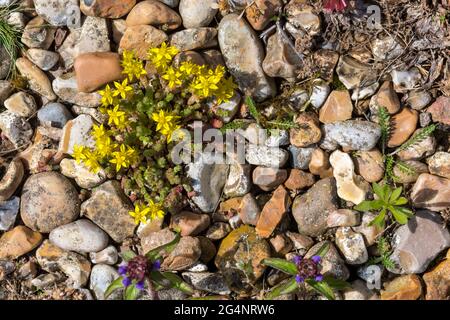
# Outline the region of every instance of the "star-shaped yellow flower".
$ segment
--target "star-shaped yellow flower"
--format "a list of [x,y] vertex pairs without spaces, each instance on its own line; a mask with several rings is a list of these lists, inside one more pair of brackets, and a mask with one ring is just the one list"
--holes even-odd
[[101,96],[101,102],[103,106],[108,106],[112,104],[113,104],[115,92],[111,89],[109,85],[106,85],[104,90],[100,90],[99,93]]
[[129,93],[133,91],[133,89],[132,87],[128,85],[128,79],[126,79],[121,82],[123,83],[118,82],[114,82],[116,89],[113,93],[113,97],[115,97],[119,96],[123,99],[126,99]]
[[134,218],[135,224],[137,224],[141,223],[146,224],[148,220],[148,216],[150,212],[150,208],[147,207],[145,208],[136,204],[135,206],[135,210],[129,212],[129,215]]

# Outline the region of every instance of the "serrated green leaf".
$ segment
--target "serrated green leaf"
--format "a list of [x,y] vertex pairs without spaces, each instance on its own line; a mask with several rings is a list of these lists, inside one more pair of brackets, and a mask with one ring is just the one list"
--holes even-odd
[[297,290],[298,290],[298,285],[294,277],[276,286],[266,295],[265,300],[271,300],[281,295],[291,293]]
[[381,228],[384,228],[385,223],[386,209],[382,209],[380,213],[369,223],[369,226],[373,226],[373,225],[377,226]]
[[153,262],[161,258],[161,256],[160,252],[163,250],[170,252],[173,250],[178,243],[180,239],[180,235],[181,234],[177,233],[174,240],[167,244],[163,245],[151,250],[152,251],[147,252],[146,257]]
[[284,272],[288,274],[295,275],[297,274],[297,268],[295,264],[295,263],[283,259],[275,258],[268,258],[263,260],[262,259],[262,264],[276,269]]
[[121,276],[113,281],[108,287],[105,291],[104,295],[105,299],[109,297],[113,292],[124,287],[123,282],[122,284],[123,277]]
[[321,246],[319,250],[317,251],[315,255],[320,256],[322,259],[325,256],[329,249],[329,245],[330,244],[326,243],[325,244]]
[[124,300],[136,300],[139,295],[141,291],[138,289],[137,289],[135,284],[132,284],[126,288],[124,292]]
[[389,203],[392,203],[396,201],[400,196],[402,192],[402,187],[399,187],[393,190],[391,194],[389,199]]
[[136,256],[136,255],[137,254],[130,250],[126,250],[128,251],[124,251],[120,253],[120,255],[125,262],[126,260],[126,262],[132,259]]
[[305,282],[315,290],[330,300],[335,300],[335,296],[333,291],[329,285],[326,282],[322,281],[318,282],[314,280],[310,279],[307,279]]
[[325,276],[323,280],[322,281],[326,282],[330,287],[336,289],[336,290],[340,290],[351,287],[351,286],[348,282],[329,276]]
[[185,282],[177,275],[173,273],[168,272],[165,272],[161,273],[163,277],[170,281],[172,288],[178,289],[179,290],[187,294],[192,295],[194,292],[193,288]]

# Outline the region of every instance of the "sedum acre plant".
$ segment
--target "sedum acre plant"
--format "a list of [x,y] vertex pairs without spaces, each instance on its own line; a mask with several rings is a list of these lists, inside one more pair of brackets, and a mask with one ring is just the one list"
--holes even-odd
[[123,72],[126,78],[111,85],[106,85],[104,89],[99,91],[102,105],[100,111],[109,117],[107,124],[95,125],[91,132],[96,147],[74,146],[73,157],[77,163],[82,163],[94,173],[104,170],[110,176],[121,180],[127,194],[135,200],[135,210],[129,213],[137,223],[144,223],[151,219],[160,218],[175,205],[169,201],[181,201],[184,183],[183,184],[182,166],[171,163],[170,154],[176,142],[184,137],[179,129],[184,128],[194,120],[208,121],[208,113],[203,109],[212,102],[216,105],[226,102],[234,96],[236,85],[222,65],[212,69],[204,65],[200,66],[188,61],[180,62],[177,67],[173,59],[179,52],[177,48],[164,43],[159,47],[150,49],[148,53],[148,63],[144,66],[144,61],[137,59],[133,52],[124,51],[122,59]]

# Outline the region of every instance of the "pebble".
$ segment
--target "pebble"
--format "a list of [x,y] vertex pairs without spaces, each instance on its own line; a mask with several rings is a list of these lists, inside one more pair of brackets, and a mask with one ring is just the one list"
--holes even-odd
[[395,232],[393,239],[393,252],[390,257],[396,264],[395,268],[388,271],[404,274],[421,273],[425,271],[430,263],[444,250],[450,246],[450,234],[448,229],[442,227],[442,220],[438,214],[425,210],[417,211],[413,218],[410,218],[407,224],[399,227]]
[[327,220],[330,213],[337,209],[337,198],[336,183],[334,178],[325,178],[315,183],[307,192],[302,195],[297,196],[294,200],[292,208],[292,213],[298,225],[299,233],[308,236],[316,237],[324,233],[327,228]]
[[391,148],[399,146],[408,140],[409,137],[413,134],[416,129],[418,121],[418,115],[417,111],[405,108],[400,112],[392,117],[392,129],[387,145],[390,149]]
[[[404,150],[397,153],[398,157],[403,161],[410,160],[420,160],[431,155],[435,153],[436,145],[436,140],[432,134],[424,139],[417,142],[412,145]],[[412,137],[420,133],[424,129],[418,129],[413,133]]]
[[335,235],[336,239],[336,244],[342,253],[345,258],[346,262],[351,265],[359,265],[367,262],[368,258],[368,253],[365,245],[363,236],[359,233],[355,232],[349,227],[339,227],[337,230]]
[[450,125],[450,108],[448,107],[450,104],[450,97],[440,96],[442,97],[437,98],[436,100],[427,110],[431,115],[434,122],[438,122],[446,125]]
[[36,257],[39,264],[42,269],[48,272],[53,273],[60,271],[68,277],[66,284],[71,288],[77,289],[83,287],[87,284],[91,270],[91,264],[85,257],[77,253],[66,251],[54,245],[46,239],[36,252]]
[[76,0],[34,0],[34,6],[37,14],[45,19],[50,25],[55,26],[72,26],[71,24],[74,18],[71,14],[74,9],[79,9],[79,2]]
[[48,233],[59,226],[67,224],[73,221],[79,216],[80,210],[80,203],[77,190],[66,177],[56,172],[45,172],[32,175],[27,179],[24,185],[21,196],[21,217],[25,225],[36,231],[44,233]]
[[[257,236],[254,228],[247,225],[243,225],[230,233],[221,243],[215,258],[215,264],[222,274],[230,290],[244,293],[251,290],[252,286],[264,273],[266,267],[260,263],[262,260],[271,256],[270,247],[267,241]],[[238,267],[242,265],[249,265],[253,266],[246,275]],[[246,239],[245,243],[241,239]]]
[[424,109],[427,105],[429,105],[432,100],[431,96],[428,92],[424,91],[411,91],[408,95],[406,102],[412,109],[416,110],[420,110]]
[[[210,106],[217,105],[216,116],[220,119],[225,123],[229,123],[234,117],[237,113],[240,106],[241,98],[241,96],[236,90],[234,95],[229,101],[221,103],[218,106],[216,101],[214,100],[211,104],[210,102]],[[205,63],[202,63],[198,65],[201,65]]]
[[203,291],[210,293],[222,295],[227,295],[231,293],[231,292],[226,283],[222,275],[218,273],[202,272],[184,272],[182,275],[183,279],[193,286],[195,289]]
[[115,181],[108,181],[93,190],[92,196],[81,205],[81,210],[82,214],[91,220],[107,233],[115,242],[121,243],[128,237],[133,235],[136,226],[133,219],[128,213],[133,210],[133,208],[130,201],[123,192],[119,182]]
[[33,116],[37,109],[36,103],[33,96],[21,91],[14,94],[4,101],[4,106],[10,111],[22,117],[27,118]]
[[381,130],[378,124],[372,122],[359,120],[348,120],[346,121],[327,124],[323,125],[324,133],[324,138],[321,144],[321,147],[327,150],[334,150],[339,146],[348,150],[358,150],[367,151],[374,148],[381,136]]
[[11,274],[15,271],[15,263],[11,262],[12,261],[0,260],[0,281],[2,281],[4,280]]
[[255,0],[248,5],[245,10],[246,17],[248,21],[254,30],[260,31],[266,28],[266,26],[270,23],[272,18],[277,15],[279,10],[282,9],[283,4],[281,0]]
[[450,179],[450,153],[446,152],[436,152],[434,155],[427,159],[427,161],[430,173],[436,175],[449,179]]
[[5,137],[13,144],[15,148],[21,148],[28,145],[31,141],[31,138],[33,134],[33,131],[30,125],[26,120],[26,119],[8,110],[0,113],[0,129]]
[[319,148],[316,148],[312,153],[311,159],[309,163],[309,170],[312,174],[320,176],[321,178],[330,177],[333,175],[329,160],[329,156],[326,152]]
[[59,283],[63,280],[63,276],[59,274],[50,274],[46,273],[48,274],[42,274],[31,280],[31,282],[30,282],[32,286],[38,289],[44,289],[52,287],[50,286],[55,286],[55,284]]
[[0,259],[12,260],[17,258],[31,251],[39,245],[42,241],[42,236],[39,232],[35,232],[25,226],[20,225],[7,232],[3,233],[0,239]]
[[231,228],[230,224],[223,222],[215,222],[210,226],[206,232],[205,236],[209,239],[213,241],[214,241],[222,239],[227,236],[231,230]]
[[107,124],[108,120],[108,115],[101,112],[96,108],[83,107],[81,106],[72,105],[71,110],[74,114],[78,115],[85,114],[90,116],[96,121],[100,124]]
[[230,164],[229,169],[228,177],[227,177],[223,191],[224,195],[231,198],[236,197],[242,196],[248,193],[252,187],[251,174],[251,165],[245,164],[240,164],[237,162]]
[[161,26],[167,27],[167,29],[172,30],[177,29],[181,25],[182,21],[180,16],[173,10],[164,4],[158,1],[154,0],[147,0],[138,3],[130,12],[127,17],[126,21],[128,26],[145,25],[151,25],[156,27]]
[[319,118],[320,122],[325,123],[331,123],[348,120],[352,118],[353,105],[348,90],[340,91],[335,90],[331,92],[327,99],[325,103],[321,108],[319,114]]
[[58,77],[56,77],[52,84],[53,89],[56,94],[62,101],[80,106],[93,108],[99,106],[101,103],[101,97],[99,93],[95,92],[91,93],[87,93],[79,92],[77,85],[76,75],[72,72],[70,73],[64,74]]
[[315,149],[314,147],[299,148],[292,145],[290,147],[289,145],[289,150],[292,163],[292,166],[297,169],[305,170],[309,168],[309,164],[311,160],[312,156],[312,154]]
[[154,27],[147,25],[139,25],[135,26],[128,26],[120,41],[120,49],[122,50],[135,51],[136,57],[143,60],[147,59],[147,53],[150,48],[157,47],[161,45],[164,42],[168,41],[168,37],[165,32],[158,29]]
[[261,210],[254,196],[250,193],[248,193],[242,198],[241,203],[238,209],[238,212],[239,216],[244,224],[256,226],[260,216]]
[[327,219],[327,224],[328,228],[339,227],[350,227],[359,225],[361,222],[361,217],[359,212],[348,209],[338,209],[330,213]]
[[450,179],[440,177],[426,173],[419,174],[419,176],[411,191],[411,195],[412,205],[419,208],[425,208],[434,211],[439,211],[444,210],[449,207],[450,191]]
[[[271,77],[278,77],[283,78],[290,82],[294,82],[297,75],[297,70],[302,62],[302,56],[296,52],[294,48],[287,44],[281,31],[277,29],[276,33],[274,35],[270,36],[267,42],[266,55],[262,65],[264,72]],[[247,10],[251,8],[250,6]]]
[[290,169],[288,178],[284,183],[284,185],[287,189],[292,190],[298,190],[306,188],[311,186],[314,184],[315,180],[314,176],[310,173],[297,169]]
[[54,41],[56,29],[48,25],[48,24],[40,15],[30,20],[24,29],[22,35],[21,41],[29,48],[38,48],[48,50],[53,42]]
[[355,89],[359,88],[360,91],[363,88],[362,83],[364,86],[368,86],[376,81],[376,73],[372,69],[370,65],[363,63],[355,59],[348,55],[340,57],[336,69],[339,79],[344,85],[348,90]]
[[283,149],[258,145],[249,144],[247,148],[246,155],[246,159],[250,164],[258,166],[275,167],[283,167],[286,163],[289,158],[289,155],[287,151]]
[[67,122],[73,119],[71,112],[63,104],[56,102],[47,104],[40,109],[37,114],[37,117],[41,125],[45,126],[49,126],[57,128],[63,128]]
[[269,191],[273,190],[281,184],[287,179],[287,170],[283,169],[275,168],[261,167],[259,166],[254,169],[253,174],[253,183],[263,190],[265,191]]
[[[171,242],[175,239],[175,233],[168,228],[163,229],[158,231],[152,232],[147,235],[141,235],[141,244],[143,255],[150,251],[156,248],[167,244]],[[167,255],[166,250],[161,250],[161,255]]]
[[197,238],[186,236],[187,237],[182,237],[176,246],[170,254],[166,257],[161,265],[161,270],[166,271],[179,271],[188,269],[194,265],[199,259],[201,255],[201,249],[200,242]]
[[[93,291],[95,296],[97,300],[105,300],[105,292],[112,282],[120,276],[116,269],[108,265],[102,264],[98,264],[93,267],[90,276],[90,281],[89,288]],[[108,297],[108,300],[113,300],[120,299],[121,294],[123,290],[117,290]]]
[[102,168],[96,173],[91,172],[86,166],[81,163],[77,164],[75,160],[71,159],[63,159],[60,164],[61,170],[61,174],[67,177],[74,179],[78,186],[85,189],[91,189],[96,187],[105,182],[106,178],[106,174]]
[[215,28],[203,27],[201,28],[196,28],[186,29],[177,32],[171,35],[170,40],[170,45],[177,47],[181,51],[188,51],[193,50],[204,49],[212,47],[217,46],[217,41],[216,37],[217,35],[217,31]]
[[[256,34],[244,19],[240,19],[237,14],[229,14],[222,19],[218,28],[218,39],[221,51],[229,71],[233,75],[242,92],[252,95],[259,102],[275,95],[276,90],[274,81],[266,76],[262,68],[262,63],[264,59],[264,47]],[[240,49],[245,48],[245,50]]]
[[86,53],[78,55],[74,62],[74,66],[77,82],[77,87],[79,91],[89,93],[94,91],[111,82],[125,78],[122,73],[123,69],[122,70],[119,54],[111,52],[97,52],[95,53]]
[[60,54],[67,70],[72,67],[75,59],[79,54],[94,52],[107,52],[111,51],[108,26],[107,20],[97,17],[87,16],[81,28],[72,29],[70,34],[66,38],[62,44],[57,50]]
[[118,254],[117,249],[113,246],[111,245],[98,252],[92,252],[88,255],[92,263],[96,264],[100,264],[115,265],[118,261]]
[[289,210],[291,204],[291,200],[288,192],[283,186],[279,186],[273,193],[271,199],[266,203],[261,212],[260,216],[256,225],[256,233],[260,236],[264,238],[268,238],[272,234],[275,229],[280,223],[286,214]]
[[105,249],[109,241],[108,235],[102,230],[89,220],[81,219],[74,222],[55,228],[50,232],[49,237],[50,242],[62,249],[68,251],[73,251],[81,253],[97,252]]
[[112,25],[111,30],[112,28],[112,36],[113,42],[117,45],[119,45],[122,38],[127,29],[126,22],[124,19],[114,19],[116,20],[112,20]]
[[392,70],[391,75],[394,86],[395,91],[402,93],[410,90],[420,85],[421,79],[422,77],[418,68],[417,67],[413,67],[408,70]]
[[354,231],[359,233],[363,235],[366,245],[369,246],[375,244],[378,237],[383,231],[383,228],[379,227],[375,225],[371,225],[371,222],[376,218],[377,214],[378,213],[372,212],[364,212],[362,215],[362,221],[360,225],[352,228]]
[[0,104],[3,104],[6,99],[10,96],[14,89],[12,85],[9,81],[4,80],[0,80]]
[[199,214],[191,212],[186,211],[182,211],[182,212],[176,215],[172,216],[171,223],[171,228],[176,230],[176,229],[180,230],[181,236],[195,236],[207,229],[210,224],[210,219],[209,215],[205,214]]
[[383,157],[382,153],[377,149],[373,149],[368,151],[361,151],[357,152],[357,156],[354,158],[355,162],[355,167],[357,174],[361,175],[367,182],[377,182],[381,180],[384,176],[385,171]]
[[331,91],[330,87],[327,83],[320,79],[313,80],[313,84],[310,97],[309,96],[309,101],[312,106],[316,109],[317,109],[321,108],[326,101]]
[[215,155],[212,153],[203,153],[196,162],[191,163],[188,165],[187,176],[192,180],[191,185],[196,194],[192,199],[197,206],[204,212],[213,212],[218,204],[226,179],[227,169],[227,165],[222,164],[221,157],[220,155]]
[[344,281],[348,279],[350,275],[349,271],[344,261],[341,257],[339,253],[334,244],[329,241],[322,241],[317,243],[309,249],[304,258],[310,258],[315,255],[324,245],[328,245],[328,250],[322,258],[321,265],[321,273],[325,276],[330,276]]
[[315,113],[309,112],[305,113],[302,113],[295,118],[295,124],[299,127],[290,129],[290,143],[296,147],[307,147],[311,145],[319,142],[322,136],[319,121]]
[[11,199],[3,201],[0,201],[0,231],[7,231],[11,229],[13,227],[16,220],[17,215],[19,211],[20,199],[19,197],[12,197]]
[[447,251],[446,259],[441,262],[432,270],[428,272],[423,275],[423,279],[426,285],[426,300],[447,300],[450,296],[450,251]]
[[291,240],[294,247],[301,255],[305,255],[308,250],[314,245],[314,240],[311,238],[307,236],[302,235],[298,233],[287,231],[286,236]]
[[366,99],[374,95],[377,91],[379,87],[379,83],[377,82],[374,83],[368,86],[358,89],[354,90],[351,96],[351,99],[354,101],[358,101]]
[[397,94],[394,89],[392,81],[385,81],[381,86],[376,94],[371,98],[370,103],[370,109],[372,115],[377,115],[379,107],[385,107],[389,114],[393,114],[397,113],[400,109],[401,105]]
[[[304,32],[311,36],[317,35],[320,32],[321,26],[320,16],[315,13],[316,11],[313,6],[311,6],[301,1],[291,1],[285,8],[287,18],[288,22],[287,24],[287,28],[293,35],[295,37],[297,32]],[[292,27],[296,32],[293,32]]]
[[336,179],[337,191],[339,197],[344,200],[349,201],[357,205],[358,204],[365,200],[366,193],[364,189],[357,184],[356,178],[354,172],[354,165],[352,160],[350,156],[346,153],[336,150],[331,154],[330,159],[330,163],[333,168],[333,175]]
[[428,166],[424,163],[418,161],[412,160],[408,160],[403,162],[410,167],[414,169],[414,172],[405,171],[402,167],[400,167],[398,163],[394,166],[393,171],[394,175],[396,178],[396,182],[405,184],[406,183],[414,183],[422,173],[426,173],[430,172]]
[[90,133],[94,123],[93,119],[88,115],[80,115],[73,120],[69,120],[64,126],[62,136],[60,141],[58,150],[63,153],[69,154],[73,154],[73,149],[75,145],[84,146],[91,148],[95,147],[95,142],[93,138]]
[[422,286],[420,278],[417,275],[411,274],[394,278],[393,280],[385,284],[384,285],[384,290],[381,290],[381,300],[417,300],[422,294]]
[[136,0],[80,0],[80,8],[83,14],[88,16],[92,16],[111,19],[117,19],[122,17],[129,13],[136,3]]
[[11,198],[11,197],[15,192],[21,183],[23,179],[25,172],[24,167],[22,162],[19,158],[15,158],[10,162],[5,171],[0,181],[0,201],[5,201]]
[[43,96],[47,99],[51,101],[56,100],[57,97],[53,91],[51,83],[46,74],[35,65],[31,61],[23,57],[16,60],[16,66],[19,71],[23,77],[27,79],[30,89]]
[[379,38],[374,39],[371,44],[373,56],[378,60],[384,61],[396,59],[398,57],[403,53],[404,49],[396,40],[395,38],[390,36]]
[[3,45],[0,45],[0,61],[2,61],[2,63],[0,66],[0,79],[6,79],[9,74],[11,70],[12,62],[12,61],[8,53]]
[[212,21],[218,10],[214,7],[215,1],[213,0],[181,0],[179,4],[179,12],[181,16],[183,24],[186,29],[191,28],[205,27],[209,25]]
[[201,53],[202,57],[207,65],[208,65],[213,69],[220,65],[225,67],[225,63],[222,54],[219,50],[211,49],[210,50],[206,50]]

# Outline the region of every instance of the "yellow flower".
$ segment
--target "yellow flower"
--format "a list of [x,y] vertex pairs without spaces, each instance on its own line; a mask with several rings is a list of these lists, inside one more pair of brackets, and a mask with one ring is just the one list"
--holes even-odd
[[130,157],[130,153],[129,149],[128,152],[125,147],[126,146],[122,144],[120,147],[119,151],[114,152],[112,153],[113,159],[110,160],[110,163],[112,163],[116,165],[116,171],[119,172],[122,167],[127,169],[130,165],[131,161]]
[[166,136],[167,140],[168,143],[172,142],[174,136],[174,132],[175,132],[182,127],[181,126],[176,124],[177,123],[166,123],[161,131],[162,134]]
[[124,50],[123,54],[122,55],[122,66],[126,65],[130,63],[134,60],[135,56],[135,55],[133,51]]
[[134,53],[133,52],[125,51],[123,55],[122,63],[123,71],[122,73],[127,75],[129,80],[132,81],[134,77],[138,79],[142,76],[147,74],[147,73],[143,65],[143,62],[138,59],[134,57]]
[[119,111],[119,106],[115,106],[114,109],[110,110],[107,111],[108,117],[109,115],[108,124],[110,125],[114,124],[118,127],[124,123],[125,121],[125,112],[121,111]]
[[92,152],[90,149],[86,148],[84,152],[85,157],[86,157],[83,161],[85,165],[89,168],[91,172],[96,173],[101,169],[98,158],[98,154],[96,152]]
[[114,83],[116,89],[113,93],[114,98],[115,97],[119,96],[123,99],[127,99],[126,98],[130,91],[131,93],[133,90],[133,88],[132,87],[128,85],[128,79],[126,79],[121,82],[123,83],[115,82]]
[[231,77],[227,79],[223,78],[221,82],[218,85],[219,89],[215,92],[215,96],[217,100],[217,104],[220,104],[228,101],[234,96],[237,85],[236,85]]
[[199,76],[193,84],[193,88],[198,96],[206,98],[212,96],[214,93],[218,88],[217,83],[219,82],[215,76]]
[[108,106],[112,104],[113,104],[115,92],[111,89],[109,85],[106,85],[104,90],[100,90],[99,93],[101,96],[101,102],[103,106]]
[[181,78],[183,76],[181,72],[180,72],[176,69],[172,67],[169,67],[166,71],[166,73],[161,77],[164,79],[168,82],[168,85],[170,89],[172,89],[176,86],[178,86],[182,84]]
[[166,114],[163,110],[160,110],[159,113],[154,113],[152,114],[152,118],[157,124],[156,130],[159,131],[168,123],[171,123],[174,119],[175,117],[171,115]]
[[183,73],[184,77],[188,77],[196,73],[197,66],[191,62],[190,61],[186,61],[181,63],[179,70]]
[[103,158],[108,156],[113,153],[113,151],[117,148],[117,144],[113,143],[111,138],[107,136],[103,136],[102,138],[96,140],[96,150],[99,155]]
[[162,209],[162,204],[159,203],[157,204],[153,202],[155,201],[149,200],[148,206],[150,213],[150,219],[153,220],[159,218],[163,218],[165,214],[163,210]]
[[73,149],[73,153],[72,156],[75,160],[77,164],[79,164],[86,159],[85,150],[88,149],[84,146],[80,145],[74,145]]
[[141,206],[141,208],[139,205],[135,205],[135,210],[133,211],[129,211],[129,215],[134,218],[135,224],[139,224],[141,222],[145,224],[146,224],[148,219],[147,217],[150,212],[150,208],[145,208]]
[[164,41],[159,48],[153,48],[149,49],[148,53],[148,57],[155,67],[161,70],[166,68],[172,60],[174,56],[178,54],[179,50],[175,47],[171,46],[167,46],[167,45]]
[[104,128],[103,124],[102,124],[99,126],[95,124],[94,124],[92,129],[91,131],[91,135],[93,136],[95,140],[99,140],[103,138],[104,136],[108,136],[109,135],[108,131]]

